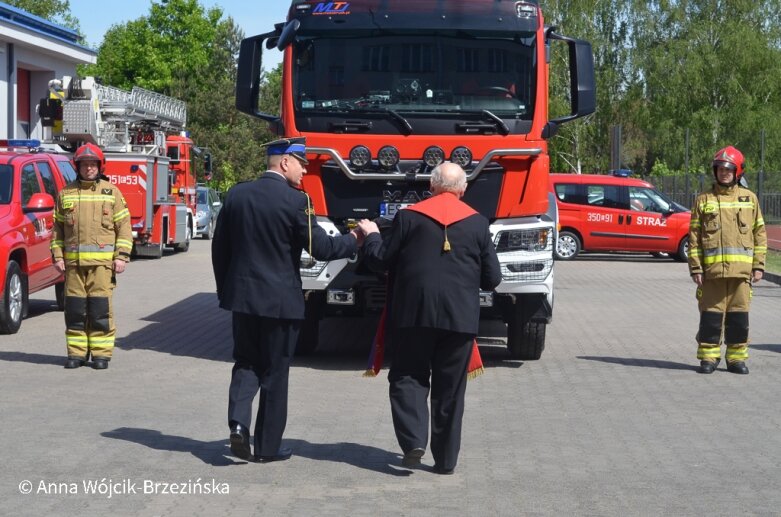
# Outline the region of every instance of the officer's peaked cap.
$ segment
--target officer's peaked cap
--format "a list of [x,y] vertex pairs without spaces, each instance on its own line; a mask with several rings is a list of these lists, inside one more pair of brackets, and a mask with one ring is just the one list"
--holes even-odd
[[288,138],[276,140],[262,145],[267,146],[267,156],[288,154],[293,156],[304,164],[308,164],[308,160],[306,158],[306,141],[305,137],[298,137],[294,138]]

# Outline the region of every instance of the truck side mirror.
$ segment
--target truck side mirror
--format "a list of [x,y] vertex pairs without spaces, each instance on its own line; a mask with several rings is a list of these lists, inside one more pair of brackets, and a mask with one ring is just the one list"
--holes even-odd
[[565,41],[569,47],[570,95],[571,110],[569,115],[559,117],[548,122],[543,131],[543,138],[550,138],[555,134],[560,124],[588,115],[594,112],[596,108],[596,92],[593,53],[592,48],[589,42],[563,36],[555,32],[555,28],[551,27],[546,32],[546,43],[552,40]]
[[236,84],[236,108],[242,112],[262,119],[270,123],[281,123],[280,117],[258,111],[261,76],[262,54],[262,44],[265,39],[278,36],[277,31],[243,39],[240,48]]
[[210,176],[212,171],[212,159],[211,154],[207,152],[207,153],[204,154],[204,169],[206,173],[206,175]]

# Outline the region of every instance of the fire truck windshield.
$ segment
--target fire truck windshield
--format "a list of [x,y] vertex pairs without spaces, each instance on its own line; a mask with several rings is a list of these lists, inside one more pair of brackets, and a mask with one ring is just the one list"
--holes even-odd
[[494,126],[503,133],[528,131],[529,124],[517,123],[532,120],[535,95],[535,50],[533,37],[514,39],[488,39],[433,36],[388,35],[376,37],[334,38],[312,38],[296,42],[294,52],[294,101],[298,130],[318,131],[325,127],[340,128],[352,121],[386,120],[388,125],[367,123],[364,128],[368,132],[383,132],[392,126],[405,133],[438,133],[437,129],[425,120],[448,119],[448,131],[452,132],[453,120],[478,121],[489,127]]

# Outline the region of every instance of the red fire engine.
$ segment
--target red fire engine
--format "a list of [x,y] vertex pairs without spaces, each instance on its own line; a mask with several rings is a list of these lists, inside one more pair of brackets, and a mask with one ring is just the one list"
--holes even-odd
[[[448,158],[467,171],[468,186],[464,200],[489,219],[504,278],[495,291],[480,293],[483,316],[501,317],[507,324],[508,348],[514,358],[538,360],[544,347],[546,324],[551,321],[553,304],[553,257],[557,205],[549,203],[547,139],[553,136],[559,124],[594,112],[595,104],[593,58],[590,43],[561,36],[545,25],[538,2],[495,0],[425,0],[386,2],[367,0],[336,2],[293,0],[286,23],[277,24],[274,31],[242,41],[237,82],[237,109],[268,121],[279,136],[307,136],[309,166],[302,184],[313,200],[319,224],[329,232],[344,232],[357,218],[392,218],[396,211],[427,196],[431,169]],[[300,270],[307,301],[307,315],[298,350],[309,351],[317,345],[317,322],[322,315],[354,313],[381,307],[385,298],[383,281],[371,275],[359,260],[314,261],[305,256]],[[548,81],[550,44],[561,40],[569,46],[571,113],[557,119],[548,118]],[[262,45],[284,51],[281,116],[258,112]]]
[[50,98],[41,101],[45,141],[73,150],[83,143],[90,142],[100,146],[106,157],[106,176],[121,189],[131,213],[135,255],[161,258],[164,246],[173,246],[176,251],[187,251],[194,232],[197,168],[204,167],[204,175],[208,177],[211,170],[211,160],[208,152],[197,147],[185,132],[186,104],[182,101],[137,87],[130,92],[97,83],[91,76],[81,79],[66,77],[50,82]]

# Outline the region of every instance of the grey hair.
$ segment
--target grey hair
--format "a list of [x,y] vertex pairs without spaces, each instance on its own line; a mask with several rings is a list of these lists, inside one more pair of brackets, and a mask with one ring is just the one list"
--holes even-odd
[[[452,164],[452,162],[444,162],[432,169],[430,182],[431,188],[440,192],[444,192],[459,193],[465,189],[467,184],[466,175],[462,168],[456,164]],[[442,167],[446,165],[453,165],[447,168],[457,169],[458,173],[442,173]]]

